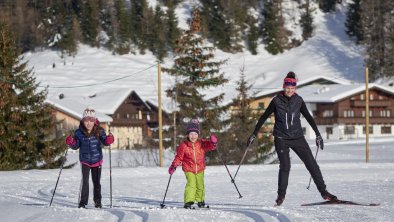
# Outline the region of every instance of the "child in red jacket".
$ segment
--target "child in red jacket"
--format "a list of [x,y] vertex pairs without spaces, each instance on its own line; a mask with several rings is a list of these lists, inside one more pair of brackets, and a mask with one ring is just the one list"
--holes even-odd
[[183,141],[178,147],[176,151],[176,155],[168,171],[172,175],[175,171],[177,166],[182,165],[182,169],[185,174],[187,182],[185,187],[184,198],[184,208],[188,209],[192,208],[192,205],[196,202],[198,203],[198,207],[205,207],[205,194],[204,181],[205,159],[205,152],[217,149],[216,148],[217,142],[217,138],[214,134],[210,136],[210,140],[198,139],[200,132],[198,119],[193,119],[188,123],[186,132],[187,140]]

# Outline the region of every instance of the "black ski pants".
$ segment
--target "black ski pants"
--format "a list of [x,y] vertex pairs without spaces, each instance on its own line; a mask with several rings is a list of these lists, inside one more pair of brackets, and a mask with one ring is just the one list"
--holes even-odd
[[102,199],[101,192],[101,186],[100,182],[101,174],[101,166],[95,167],[90,167],[84,164],[81,164],[82,172],[82,186],[80,203],[82,203],[86,205],[88,204],[89,192],[89,178],[90,170],[92,173],[92,180],[94,188],[93,197],[94,202],[97,203],[101,203],[101,197]]
[[290,164],[289,148],[293,149],[293,150],[304,163],[307,169],[311,175],[318,189],[321,194],[325,192],[326,186],[322,174],[318,165],[314,158],[310,148],[304,137],[288,140],[275,137],[274,144],[275,142],[275,149],[277,153],[280,163],[279,169],[278,188],[278,195],[284,197],[285,197],[288,184],[288,181],[291,163]]

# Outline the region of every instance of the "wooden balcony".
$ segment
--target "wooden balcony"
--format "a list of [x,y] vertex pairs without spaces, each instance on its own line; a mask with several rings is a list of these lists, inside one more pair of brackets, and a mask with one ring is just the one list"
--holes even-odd
[[146,120],[142,119],[143,120],[135,119],[117,119],[115,118],[112,123],[111,126],[125,126],[129,127],[136,126],[142,126],[146,125]]
[[[370,100],[369,102],[369,106],[372,107],[387,107],[391,105],[391,101],[389,100]],[[350,103],[351,107],[365,107],[366,105],[366,101],[364,100],[351,100]]]
[[[319,125],[324,125],[343,124],[365,124],[365,117],[353,117],[345,118],[341,117],[339,118],[335,117],[331,118],[323,118],[315,117],[316,124]],[[370,117],[369,119],[369,123],[372,124],[394,124],[394,118],[390,117]]]

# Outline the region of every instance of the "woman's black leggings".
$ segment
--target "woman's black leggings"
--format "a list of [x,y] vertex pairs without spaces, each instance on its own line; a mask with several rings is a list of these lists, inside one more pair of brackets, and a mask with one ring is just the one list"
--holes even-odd
[[286,190],[288,185],[288,181],[290,169],[291,166],[289,152],[289,148],[293,149],[293,150],[304,163],[307,169],[311,175],[320,193],[324,193],[326,186],[322,174],[318,165],[312,154],[311,150],[304,137],[288,140],[275,137],[275,149],[277,153],[280,163],[279,175],[278,182],[278,195],[284,197],[286,194]]

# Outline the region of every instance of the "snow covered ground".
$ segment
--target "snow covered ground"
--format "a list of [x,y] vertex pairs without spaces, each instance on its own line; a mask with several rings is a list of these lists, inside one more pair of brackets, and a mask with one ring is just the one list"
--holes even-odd
[[[96,210],[92,205],[92,195],[87,209],[77,209],[80,180],[80,170],[79,165],[71,169],[63,169],[52,207],[48,207],[58,174],[60,170],[37,170],[0,172],[0,221],[104,221],[108,222],[115,221],[216,221],[339,221],[391,221],[394,216],[394,195],[393,191],[394,177],[394,149],[392,145],[394,138],[371,140],[370,153],[370,163],[365,163],[365,146],[363,141],[339,141],[327,143],[325,149],[318,154],[318,161],[329,191],[346,200],[380,203],[378,207],[371,207],[344,205],[318,206],[302,207],[303,203],[322,201],[313,183],[310,190],[306,189],[309,179],[308,173],[297,157],[292,157],[293,162],[287,195],[284,204],[279,207],[273,207],[276,196],[278,165],[247,165],[241,167],[235,182],[244,198],[240,199],[223,166],[208,166],[205,174],[206,202],[210,204],[211,209],[183,210],[183,193],[185,181],[182,171],[178,168],[171,181],[165,203],[168,209],[160,209],[168,179],[167,167],[147,167],[125,168],[113,167],[113,208],[109,208],[109,178],[108,155],[106,155],[102,178],[103,209]],[[112,152],[113,162],[117,159],[118,152]],[[69,153],[70,159],[75,160],[77,153]],[[230,170],[233,174],[238,166],[230,166]],[[170,158],[167,152],[166,164]],[[312,147],[314,153],[316,148]]]

